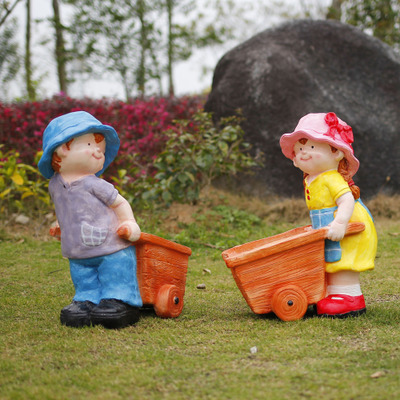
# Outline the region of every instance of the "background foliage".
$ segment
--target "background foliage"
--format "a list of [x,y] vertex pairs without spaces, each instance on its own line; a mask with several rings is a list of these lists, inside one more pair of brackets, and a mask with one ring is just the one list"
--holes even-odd
[[150,160],[157,154],[165,140],[163,132],[173,126],[172,122],[176,119],[188,119],[203,105],[203,97],[162,98],[136,99],[128,103],[116,100],[73,99],[66,96],[56,96],[51,99],[35,102],[25,102],[9,104],[0,103],[0,142],[4,144],[6,151],[18,151],[20,160],[28,164],[33,164],[36,154],[41,148],[41,137],[46,126],[53,118],[69,112],[84,110],[90,113],[104,123],[111,125],[117,130],[122,143],[119,155],[123,157],[127,154],[138,153],[141,160]]
[[163,98],[136,99],[129,102],[85,99],[75,100],[65,96],[57,96],[52,99],[39,102],[30,102],[11,104],[0,103],[0,140],[4,143],[0,157],[0,204],[8,214],[15,211],[21,211],[28,206],[38,211],[48,209],[50,202],[46,192],[47,182],[42,178],[37,169],[37,163],[41,153],[41,136],[50,120],[65,113],[81,110],[88,111],[101,121],[114,127],[119,134],[121,145],[118,157],[105,172],[104,178],[114,183],[122,194],[137,207],[151,207],[162,204],[169,205],[174,201],[191,203],[196,202],[202,189],[210,185],[214,178],[225,175],[234,175],[238,172],[256,166],[257,162],[249,153],[250,148],[243,138],[244,133],[239,124],[240,120],[236,118],[223,119],[217,126],[212,121],[211,115],[200,111],[204,99],[198,96],[177,98],[171,97]]
[[50,199],[47,190],[47,182],[41,176],[36,167],[19,162],[19,153],[14,151],[2,152],[4,146],[0,144],[0,212],[3,217],[8,217],[12,211],[18,211],[20,212],[29,210],[33,212],[37,210],[46,209],[50,208]]
[[[72,95],[74,90],[80,93],[85,82],[98,79],[108,79],[114,82],[122,96],[126,99],[134,96],[175,94],[178,67],[187,62],[197,71],[206,70],[210,85],[212,71],[217,61],[225,52],[259,32],[283,22],[299,18],[334,19],[357,26],[364,31],[377,37],[398,50],[399,46],[400,7],[398,0],[304,0],[297,2],[286,0],[170,0],[142,0],[133,2],[124,0],[52,0],[50,13],[34,19],[32,15],[42,4],[37,0],[1,0],[0,5],[0,41],[8,51],[0,51],[0,98],[15,98],[21,95],[33,101],[43,96],[43,91],[51,94],[61,92]],[[19,84],[23,83],[23,89],[16,94],[7,90],[13,80]],[[57,84],[52,79],[51,90],[44,86],[44,81],[48,86],[49,76],[57,76]],[[43,63],[43,54],[50,60]],[[13,18],[18,16],[18,25]],[[9,79],[1,81],[6,75]],[[185,93],[191,92],[190,86]],[[113,95],[117,92],[112,88]]]
[[[125,165],[128,169],[122,170],[123,176],[119,176],[125,184],[120,188],[132,204],[159,203],[170,205],[174,201],[184,203],[196,203],[203,188],[209,187],[216,178],[229,175],[234,176],[238,172],[247,170],[258,165],[258,161],[249,154],[250,145],[244,141],[244,132],[240,126],[240,119],[233,117],[222,119],[217,126],[212,121],[211,114],[203,112],[198,112],[189,120],[181,120],[175,121],[174,127],[165,132],[165,143],[161,152],[155,157],[154,162],[148,165],[146,171],[139,171],[135,163],[136,155],[128,157]],[[120,180],[113,178],[116,183],[122,182]],[[128,176],[137,178],[129,180]]]

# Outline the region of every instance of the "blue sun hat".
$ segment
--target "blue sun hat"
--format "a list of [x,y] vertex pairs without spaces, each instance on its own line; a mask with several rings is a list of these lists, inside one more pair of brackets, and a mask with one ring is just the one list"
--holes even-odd
[[54,171],[51,165],[53,152],[60,146],[73,138],[89,133],[99,133],[103,135],[106,141],[105,160],[102,170],[96,173],[97,176],[101,175],[115,158],[119,150],[120,142],[118,135],[114,128],[103,124],[89,113],[84,111],[78,111],[66,114],[56,118],[51,121],[43,133],[43,154],[38,164],[39,169],[41,173],[45,178],[49,179],[54,175]]

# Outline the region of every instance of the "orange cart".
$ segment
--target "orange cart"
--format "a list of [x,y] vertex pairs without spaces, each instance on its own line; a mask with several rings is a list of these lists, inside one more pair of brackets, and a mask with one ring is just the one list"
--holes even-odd
[[142,233],[139,241],[135,242],[137,261],[137,274],[140,291],[144,306],[152,305],[157,315],[166,318],[173,318],[177,317],[181,314],[184,303],[184,297],[189,256],[191,255],[191,249],[187,247],[148,233]]
[[[253,312],[257,314],[265,314],[272,311],[282,320],[286,321],[299,319],[304,316],[309,305],[314,304],[325,297],[326,291],[324,245],[328,228],[313,229],[309,226],[297,228],[271,237],[258,240],[234,247],[223,252],[222,256],[227,266],[231,271],[238,287]],[[357,233],[364,230],[364,224],[355,222],[348,225],[346,235]]]

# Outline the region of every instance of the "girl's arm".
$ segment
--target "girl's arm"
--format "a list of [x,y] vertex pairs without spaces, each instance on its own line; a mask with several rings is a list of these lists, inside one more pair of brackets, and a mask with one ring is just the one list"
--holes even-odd
[[338,198],[337,202],[338,209],[334,220],[329,226],[327,238],[334,241],[340,241],[344,236],[346,231],[347,225],[353,213],[355,203],[354,198],[351,192],[347,192]]
[[127,200],[118,194],[116,199],[111,207],[116,214],[120,224],[117,229],[117,233],[120,237],[133,242],[136,241],[140,238],[141,231],[134,217],[132,209]]

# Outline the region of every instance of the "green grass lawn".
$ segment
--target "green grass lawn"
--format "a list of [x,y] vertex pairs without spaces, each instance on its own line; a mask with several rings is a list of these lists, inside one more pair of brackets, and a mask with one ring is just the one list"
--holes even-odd
[[[222,249],[287,230],[298,225],[293,223],[269,223],[249,212],[237,210],[226,205],[199,211],[192,222],[177,222],[177,229],[161,229],[151,222],[141,221],[143,230],[177,240],[194,250],[189,262],[184,310],[177,319],[160,319],[152,311],[145,311],[137,326],[115,331],[100,327],[75,329],[62,326],[59,321],[60,309],[71,302],[73,289],[69,274],[68,261],[61,257],[60,245],[57,241],[36,239],[29,232],[13,235],[3,230],[0,236],[0,399],[281,399],[400,399],[400,293],[399,220],[377,219],[379,245],[375,271],[362,274],[362,286],[367,304],[367,314],[358,318],[335,320],[314,317],[311,306],[304,320],[283,323],[273,315],[259,316],[254,314],[246,304],[220,254]],[[196,289],[199,283],[204,283],[207,289]]]

